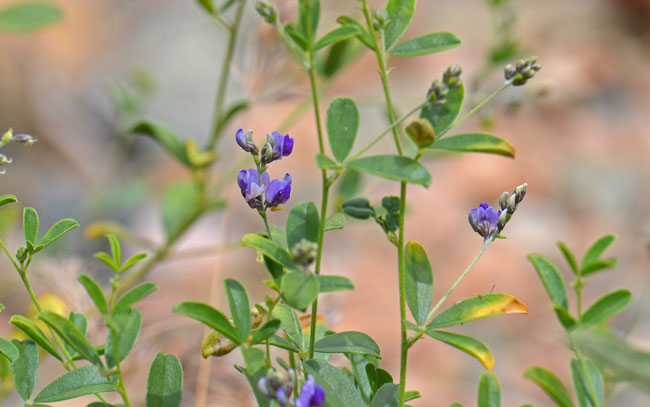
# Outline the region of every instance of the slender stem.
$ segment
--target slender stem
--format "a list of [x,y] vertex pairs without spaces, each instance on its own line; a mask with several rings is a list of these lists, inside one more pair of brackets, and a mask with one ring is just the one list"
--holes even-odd
[[269,237],[269,240],[273,240],[271,231],[270,226],[268,222],[267,216],[266,212],[262,211],[263,212],[258,212],[262,218],[264,222],[266,231]]
[[240,0],[233,23],[229,27],[229,35],[226,53],[223,60],[217,93],[217,97],[213,122],[213,130],[207,148],[209,150],[214,149],[219,137],[223,119],[223,113],[226,91],[230,69],[234,53],[237,38],[237,34],[241,21],[246,2],[246,0]]
[[458,119],[449,127],[448,131],[458,126],[468,118],[482,108],[494,98],[511,85],[511,80],[506,80],[503,84],[467,113]]
[[[115,365],[118,377],[118,382],[116,388],[117,391],[121,396],[124,402],[125,406],[129,407],[131,405],[126,390],[121,369],[119,347],[117,332],[110,327],[113,339],[114,354],[115,360]],[[115,271],[113,280],[111,282],[111,290],[109,306],[109,311],[111,315],[117,298],[117,290],[119,286],[119,271]]]
[[425,101],[421,103],[395,121],[377,137],[355,154],[347,159],[346,161],[351,161],[357,158],[362,154],[367,151],[380,141],[381,139],[392,131],[409,117],[418,111],[429,102],[425,100]]
[[[584,356],[578,346],[574,344],[570,333],[568,333],[569,337],[570,345],[581,365],[582,371],[588,387],[588,397],[591,399],[592,403],[595,407],[599,407],[599,403],[596,394],[595,388],[592,382]],[[578,274],[574,286],[576,294],[578,327],[581,323],[582,311],[582,289],[584,286],[584,282],[582,275]]]
[[[398,248],[398,269],[399,291],[400,315],[401,348],[400,357],[400,385],[398,401],[398,406],[403,407],[405,402],[405,392],[407,368],[408,342],[406,320],[405,281],[404,243],[405,231],[405,213],[407,185],[403,180],[400,184],[400,204]],[[362,8],[370,35],[373,41],[379,67],[379,71],[383,89],[394,141],[399,155],[403,155],[403,152],[399,136],[399,130],[396,124],[396,116],[392,101],[388,80],[388,72],[386,64],[385,51],[383,37],[383,33],[381,33],[381,43],[378,43],[377,34],[372,23],[368,6],[366,0],[362,0]]]
[[[309,43],[310,45],[308,55],[309,61],[307,66],[311,92],[318,139],[319,153],[324,154],[325,150],[321,116],[319,106],[319,95],[316,80],[315,61],[313,45],[313,40],[310,33]],[[329,192],[331,184],[327,176],[327,172],[324,168],[321,172],[322,184],[322,195],[320,213],[320,225],[317,246],[317,253],[315,263],[315,274],[320,275],[323,248],[325,225],[327,215]],[[316,325],[318,309],[318,298],[317,296],[312,305],[310,327],[309,358],[313,358],[316,333]],[[311,18],[307,18],[309,26],[311,23]],[[311,27],[308,27],[308,32],[311,33]]]
[[14,266],[16,270],[20,272],[20,267],[17,262],[16,262],[6,246],[2,240],[0,238],[0,245]]
[[488,238],[484,243],[481,249],[472,261],[465,270],[449,289],[445,294],[436,304],[429,313],[426,320],[429,320],[446,300],[450,295],[467,275],[492,242],[493,242],[494,238]]

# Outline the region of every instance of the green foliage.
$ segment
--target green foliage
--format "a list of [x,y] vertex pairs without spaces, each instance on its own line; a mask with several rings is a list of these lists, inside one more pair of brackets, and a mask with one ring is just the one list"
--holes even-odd
[[416,0],[388,0],[386,7],[386,12],[388,15],[389,21],[384,33],[384,37],[385,41],[384,45],[385,49],[390,50],[400,39],[408,27],[415,12]]
[[461,83],[458,87],[449,89],[446,99],[446,103],[440,106],[429,104],[422,108],[420,118],[428,120],[434,128],[437,141],[448,132],[459,115],[462,107],[465,94],[464,85]]
[[35,387],[38,375],[39,359],[38,350],[35,344],[30,340],[19,341],[14,339],[12,343],[17,351],[18,355],[11,363],[11,367],[15,388],[22,399],[26,401],[30,399]]
[[354,286],[353,282],[348,278],[343,276],[329,275],[318,275],[319,289],[319,293],[335,292],[336,291],[353,290]]
[[567,311],[568,305],[566,291],[562,278],[556,266],[551,261],[540,255],[536,254],[532,254],[528,256],[528,258],[535,268],[550,298],[553,305],[563,308]]
[[500,386],[498,378],[494,373],[488,372],[482,374],[479,382],[478,399],[478,407],[501,407],[501,401]]
[[191,167],[191,165],[185,146],[174,132],[162,126],[145,121],[134,124],[130,130],[131,132],[146,135],[157,141],[166,151],[169,154],[180,163],[188,167]]
[[583,360],[571,359],[571,368],[574,386],[578,401],[579,407],[589,407],[602,406],[604,398],[604,386],[602,374],[596,365],[589,360]]
[[432,338],[454,347],[462,351],[475,358],[488,370],[492,368],[494,364],[494,357],[488,348],[481,342],[471,337],[448,332],[430,329],[423,330],[423,332]]
[[265,237],[255,234],[245,234],[242,239],[242,245],[248,247],[255,249],[288,270],[298,270],[298,267],[293,260],[288,252],[283,248],[281,246]]
[[326,119],[326,126],[331,150],[337,161],[341,163],[346,159],[352,148],[356,137],[359,125],[359,113],[355,102],[349,98],[336,98],[331,103],[328,109]]
[[98,309],[102,314],[107,315],[108,313],[108,305],[105,298],[101,288],[98,283],[89,276],[82,274],[77,278],[84,287],[92,300]]
[[316,205],[312,202],[299,202],[293,207],[288,216],[286,225],[287,243],[288,247],[292,248],[303,239],[307,240],[314,243],[318,242],[320,230],[320,221]]
[[405,251],[405,287],[406,301],[413,317],[418,325],[424,324],[427,318],[432,303],[433,295],[433,272],[425,250],[417,241],[410,241],[406,244]]
[[524,373],[524,377],[534,382],[560,407],[573,407],[573,403],[566,389],[559,379],[550,371],[542,367],[536,366],[530,366]]
[[402,43],[391,51],[391,56],[405,57],[420,56],[440,52],[457,47],[461,43],[460,39],[453,34],[448,32],[441,32],[437,33],[431,33],[406,41]]
[[320,288],[319,281],[315,274],[309,272],[293,271],[284,275],[281,285],[283,298],[288,304],[297,309],[303,310],[313,303],[317,296]]
[[609,293],[599,299],[587,309],[581,317],[580,325],[582,329],[586,329],[594,325],[607,320],[619,313],[627,307],[632,300],[632,295],[628,290],[620,289]]
[[419,184],[428,187],[431,183],[431,176],[428,170],[420,163],[408,157],[393,155],[376,155],[353,160],[347,163],[346,167],[369,173],[386,179]]
[[188,302],[177,303],[173,308],[173,312],[185,315],[201,322],[215,330],[234,342],[241,343],[242,341],[238,333],[225,315],[207,304],[196,302]]
[[146,282],[135,287],[131,289],[122,295],[117,301],[114,306],[112,311],[114,314],[118,314],[126,310],[134,304],[140,301],[153,292],[158,288],[154,283],[150,282]]
[[42,331],[34,322],[20,315],[15,315],[11,317],[10,322],[26,334],[26,335],[43,349],[58,360],[63,360],[61,356],[54,346]]
[[234,323],[236,329],[241,342],[247,342],[249,336],[251,324],[251,316],[249,298],[243,286],[238,281],[231,279],[226,279],[224,282],[226,294]]
[[165,355],[159,352],[154,358],[150,366],[148,377],[146,399],[146,407],[179,407],[181,403],[183,379],[183,371],[179,359],[174,355],[169,354]]
[[56,331],[63,340],[86,359],[97,366],[101,366],[102,363],[96,350],[88,341],[83,333],[69,320],[54,313],[46,311],[39,313],[39,318],[45,322],[49,327]]
[[27,33],[39,30],[56,23],[60,22],[63,18],[63,12],[58,6],[48,1],[30,1],[25,2],[9,4],[0,9],[0,32],[17,33]]
[[339,369],[324,361],[313,359],[305,362],[304,366],[307,372],[314,376],[316,384],[322,386],[325,391],[327,398],[327,404],[332,407],[362,407],[366,406],[351,380]]
[[353,331],[347,331],[326,336],[315,343],[314,348],[314,352],[325,353],[356,353],[378,357],[380,356],[380,349],[376,342],[369,336],[361,332]]
[[371,407],[397,407],[399,402],[399,386],[395,384],[391,383],[384,383],[378,390],[372,400]]
[[493,154],[514,158],[515,154],[514,147],[505,140],[489,134],[479,133],[471,133],[451,136],[436,140],[430,147],[434,149],[467,152],[475,152]]
[[93,366],[85,366],[68,372],[51,383],[42,390],[34,399],[35,402],[53,402],[67,400],[90,394],[114,391],[114,387],[112,383],[98,371],[97,367]]
[[[119,361],[123,361],[130,352],[135,344],[142,325],[142,318],[140,312],[135,309],[129,308],[119,313],[113,312],[107,323],[111,329],[108,331],[105,350],[105,357],[107,368],[116,367],[119,355]],[[115,349],[119,349],[119,354],[118,356]]]
[[435,317],[427,326],[428,329],[433,329],[459,325],[473,320],[491,317],[510,313],[527,314],[528,310],[526,306],[514,297],[508,294],[494,293],[488,293],[461,301],[455,304]]

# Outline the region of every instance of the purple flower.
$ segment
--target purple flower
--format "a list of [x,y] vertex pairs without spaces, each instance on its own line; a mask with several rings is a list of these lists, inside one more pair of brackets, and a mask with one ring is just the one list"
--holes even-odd
[[321,405],[325,399],[325,393],[324,389],[320,386],[315,384],[313,376],[309,375],[307,380],[303,386],[300,393],[299,397],[295,401],[295,407],[317,407]]
[[290,174],[286,174],[283,180],[274,180],[269,183],[266,189],[266,207],[273,207],[287,202],[290,196],[292,179]]
[[486,240],[491,237],[499,231],[498,222],[501,211],[498,211],[484,202],[479,205],[479,207],[472,209],[469,214],[469,222],[475,232],[484,237]]
[[245,152],[251,152],[256,155],[258,151],[257,147],[253,141],[252,136],[252,131],[250,130],[244,133],[243,129],[239,129],[236,133],[235,139],[237,143]]
[[275,130],[271,135],[273,139],[273,149],[272,160],[278,160],[282,159],[282,157],[290,155],[293,149],[294,141],[289,135],[283,135]]
[[242,195],[251,208],[256,208],[261,207],[262,202],[261,202],[263,193],[269,184],[270,178],[268,173],[264,172],[259,177],[257,171],[254,167],[250,169],[241,171],[238,176],[238,184],[241,190]]

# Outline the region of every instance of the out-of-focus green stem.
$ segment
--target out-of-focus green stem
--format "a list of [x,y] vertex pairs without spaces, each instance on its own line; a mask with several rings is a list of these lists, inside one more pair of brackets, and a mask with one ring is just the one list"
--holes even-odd
[[[405,282],[405,258],[404,254],[405,226],[405,212],[407,185],[403,180],[400,184],[400,204],[399,227],[398,243],[397,247],[398,251],[398,269],[399,291],[400,316],[401,349],[400,356],[400,379],[398,403],[398,407],[403,407],[405,402],[405,393],[407,366],[408,346],[406,319]],[[391,97],[388,79],[388,70],[386,64],[386,58],[383,40],[383,32],[381,36],[382,40],[381,44],[377,41],[377,37],[366,0],[361,0],[362,7],[368,29],[373,40],[374,49],[376,54],[379,67],[379,71],[386,102],[390,124],[395,144],[399,155],[404,155],[399,137],[399,129],[395,124],[397,120]]]
[[451,125],[447,131],[451,130],[459,125],[474,114],[488,103],[494,98],[511,85],[512,80],[506,80],[503,84],[467,113],[455,121]]
[[220,129],[223,118],[226,90],[237,38],[238,31],[244,11],[246,0],[239,0],[239,2],[233,23],[229,27],[229,34],[227,47],[223,62],[218,86],[214,117],[213,118],[213,130],[207,147],[208,151],[214,149],[220,135]]

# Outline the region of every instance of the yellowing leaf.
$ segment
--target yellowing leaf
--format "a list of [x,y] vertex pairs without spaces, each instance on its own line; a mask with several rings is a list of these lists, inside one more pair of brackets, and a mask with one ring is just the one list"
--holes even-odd
[[470,298],[462,301],[454,305],[441,313],[427,325],[428,330],[457,325],[474,320],[512,313],[527,314],[528,312],[527,306],[511,295],[498,293],[491,293]]

